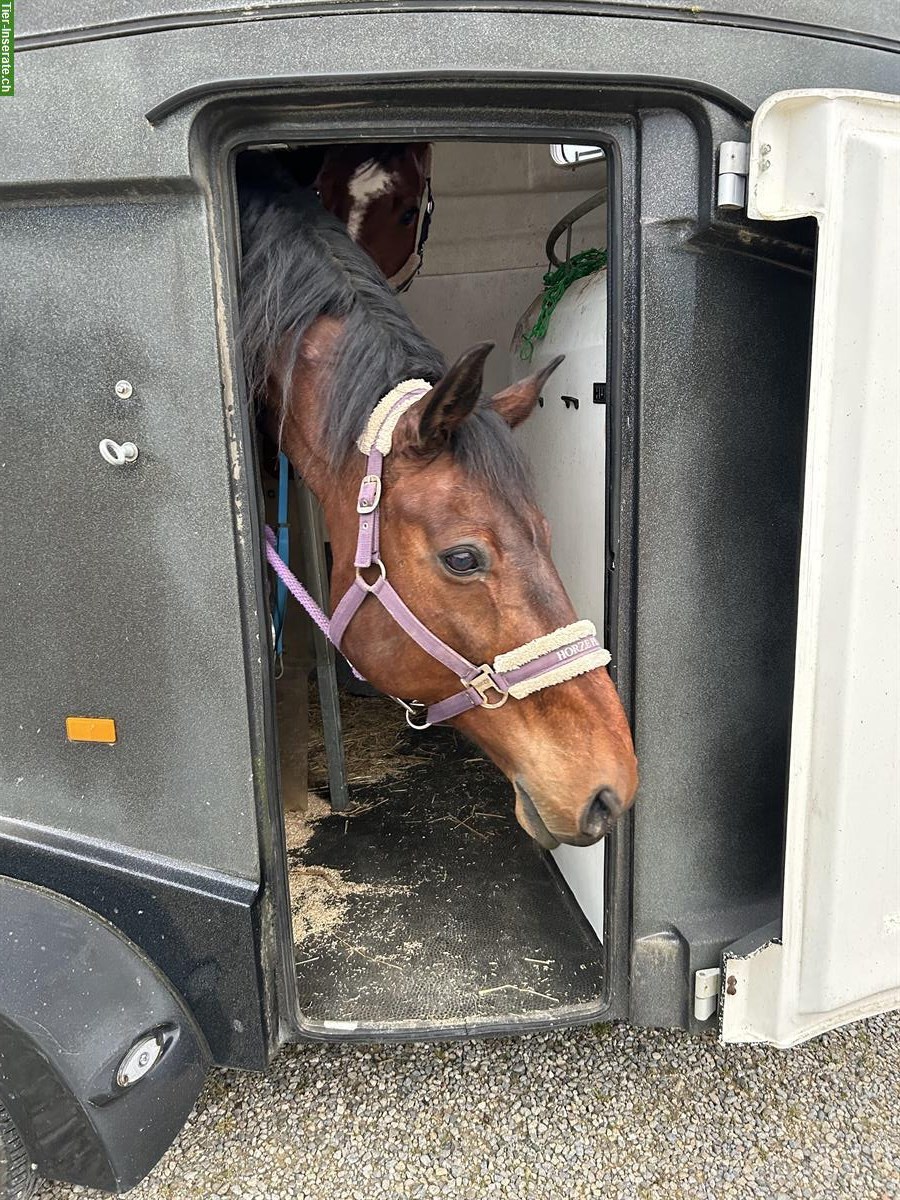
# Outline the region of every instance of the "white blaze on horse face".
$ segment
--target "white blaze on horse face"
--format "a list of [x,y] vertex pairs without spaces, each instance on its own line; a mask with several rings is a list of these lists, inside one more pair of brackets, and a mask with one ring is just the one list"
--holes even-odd
[[348,181],[348,190],[352,201],[347,222],[348,232],[353,240],[357,241],[368,209],[373,200],[389,192],[398,182],[395,175],[373,160],[369,160],[359,166]]

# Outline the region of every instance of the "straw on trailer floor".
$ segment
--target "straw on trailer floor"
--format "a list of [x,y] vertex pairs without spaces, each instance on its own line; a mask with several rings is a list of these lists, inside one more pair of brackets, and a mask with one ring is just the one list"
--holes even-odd
[[316,745],[318,713],[311,713],[311,779],[321,790],[312,794],[308,813],[286,815],[296,955],[302,1010],[309,1021],[350,1021],[366,1027],[410,1021],[431,1026],[549,1011],[595,1001],[601,987],[602,949],[549,858],[516,824],[510,783],[470,745],[449,730],[406,731],[401,711],[389,700],[343,697],[342,708],[351,800],[351,810],[333,815],[324,796],[324,757]]

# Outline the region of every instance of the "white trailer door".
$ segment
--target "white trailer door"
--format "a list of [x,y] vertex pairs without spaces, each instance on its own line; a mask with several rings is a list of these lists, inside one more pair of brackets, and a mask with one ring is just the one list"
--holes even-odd
[[776,94],[761,107],[752,123],[748,215],[766,221],[813,215],[819,224],[802,530],[795,684],[788,789],[782,930],[726,950],[723,963],[722,1035],[725,1042],[762,1041],[785,1047],[861,1017],[900,1007],[900,579],[897,544],[900,494],[900,96],[817,89]]

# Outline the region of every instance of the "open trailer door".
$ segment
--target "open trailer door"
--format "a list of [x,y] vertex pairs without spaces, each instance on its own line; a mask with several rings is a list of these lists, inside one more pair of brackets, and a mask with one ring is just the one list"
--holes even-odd
[[723,962],[722,1035],[725,1042],[762,1041],[786,1047],[850,1021],[900,1006],[900,682],[900,573],[898,569],[898,516],[900,505],[900,97],[836,89],[777,93],[760,108],[753,123],[750,153],[748,215],[764,221],[813,216],[819,223],[802,529],[794,695],[788,787],[782,924],[726,949]]

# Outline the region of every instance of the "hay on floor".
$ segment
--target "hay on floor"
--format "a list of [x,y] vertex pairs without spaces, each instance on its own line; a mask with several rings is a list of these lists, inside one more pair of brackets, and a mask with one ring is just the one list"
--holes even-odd
[[[390,699],[382,697],[361,697],[341,693],[340,704],[346,776],[350,785],[370,784],[397,777],[423,759],[415,754],[397,753],[397,742],[406,732],[403,709]],[[317,687],[312,683],[310,687],[309,754],[309,785],[311,790],[327,797],[327,763]]]
[[[389,893],[398,889],[351,882],[340,870],[309,864],[307,848],[318,822],[333,816],[328,801],[327,765],[318,692],[314,680],[309,687],[309,795],[305,812],[285,812],[285,828],[288,856],[292,919],[295,945],[310,950],[345,924],[351,897]],[[402,709],[389,699],[378,697],[358,697],[342,692],[340,699],[342,734],[348,783],[352,785],[372,784],[398,777],[422,759],[416,755],[397,751],[397,743],[406,730]],[[352,807],[338,816],[346,822],[371,809],[372,804]]]

